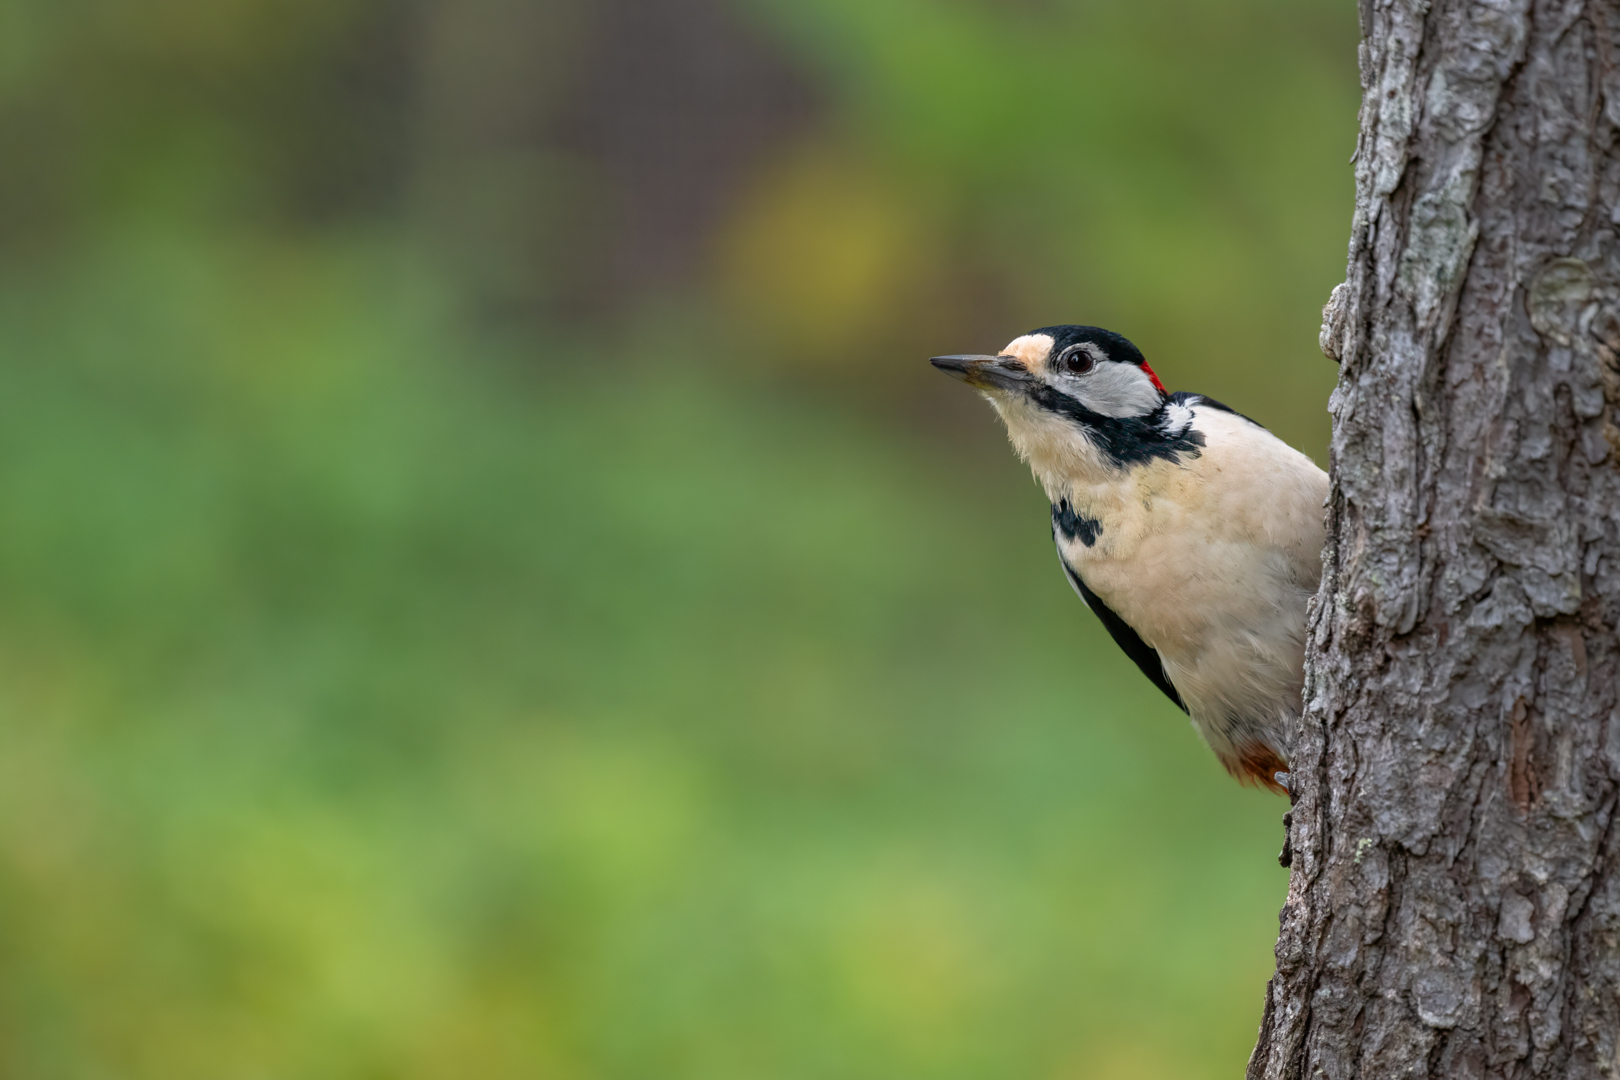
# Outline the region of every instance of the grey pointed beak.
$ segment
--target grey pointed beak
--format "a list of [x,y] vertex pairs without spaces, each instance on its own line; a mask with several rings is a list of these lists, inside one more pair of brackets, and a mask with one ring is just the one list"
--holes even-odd
[[1024,364],[1013,357],[962,354],[931,357],[930,363],[942,371],[977,388],[1016,392],[1028,389],[1036,381]]

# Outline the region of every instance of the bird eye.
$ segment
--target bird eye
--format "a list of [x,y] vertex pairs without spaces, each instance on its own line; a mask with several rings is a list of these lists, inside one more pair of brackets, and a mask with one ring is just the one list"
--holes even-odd
[[1092,352],[1081,345],[1071,347],[1062,354],[1059,359],[1059,367],[1067,373],[1079,375],[1091,371],[1095,364],[1095,358]]

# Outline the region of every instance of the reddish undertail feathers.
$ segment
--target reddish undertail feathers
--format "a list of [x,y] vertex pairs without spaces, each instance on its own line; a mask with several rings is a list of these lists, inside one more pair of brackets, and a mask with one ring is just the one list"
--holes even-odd
[[1286,773],[1289,769],[1286,761],[1272,748],[1260,743],[1248,743],[1238,749],[1238,756],[1234,758],[1222,757],[1222,763],[1231,776],[1246,785],[1252,784],[1263,787],[1275,794],[1286,795],[1288,791],[1274,778],[1278,772]]

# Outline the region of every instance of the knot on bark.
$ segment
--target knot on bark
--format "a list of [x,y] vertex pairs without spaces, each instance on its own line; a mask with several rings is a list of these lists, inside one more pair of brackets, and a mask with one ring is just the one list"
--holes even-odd
[[1595,312],[1583,312],[1598,290],[1596,280],[1588,264],[1578,258],[1558,258],[1549,262],[1532,281],[1527,299],[1527,306],[1534,329],[1541,335],[1561,345],[1570,346],[1575,340],[1578,324],[1583,321],[1590,323]]
[[1335,362],[1342,362],[1344,347],[1344,338],[1348,325],[1350,298],[1349,282],[1344,282],[1334,287],[1327,302],[1322,311],[1322,322],[1319,334],[1319,347],[1324,355]]

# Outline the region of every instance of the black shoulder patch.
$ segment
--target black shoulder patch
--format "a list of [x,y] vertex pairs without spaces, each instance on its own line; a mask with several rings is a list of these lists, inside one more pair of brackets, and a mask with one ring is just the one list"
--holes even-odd
[[1170,395],[1169,401],[1177,404],[1188,405],[1192,407],[1204,406],[1236,416],[1264,430],[1268,430],[1258,422],[1230,407],[1205,395],[1182,391]]
[[1075,399],[1048,385],[1041,384],[1031,392],[1031,399],[1044,408],[1067,418],[1078,426],[1116,467],[1147,463],[1157,459],[1179,462],[1183,456],[1198,457],[1205,442],[1203,434],[1189,427],[1175,432],[1169,426],[1169,418],[1164,406],[1148,416],[1116,418],[1094,412]]
[[1093,593],[1063,557],[1059,551],[1060,562],[1071,585],[1089,609],[1097,616],[1116,643],[1150,680],[1185,714],[1188,710],[1178,692],[1165,673],[1159,656],[1155,649],[1145,643],[1137,633]]
[[1054,528],[1070,541],[1078,540],[1086,546],[1092,547],[1103,528],[1101,522],[1076,512],[1066,498],[1057,505],[1052,507],[1052,517]]

